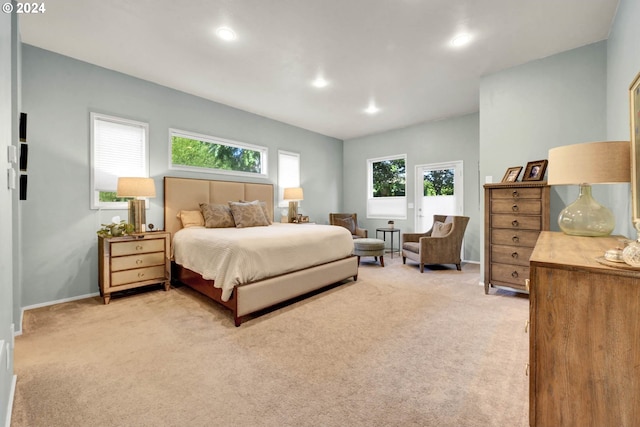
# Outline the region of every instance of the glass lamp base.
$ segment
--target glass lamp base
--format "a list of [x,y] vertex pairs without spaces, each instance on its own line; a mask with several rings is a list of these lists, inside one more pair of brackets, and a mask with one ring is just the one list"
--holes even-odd
[[558,220],[558,225],[563,232],[570,235],[597,237],[610,235],[615,227],[615,219],[613,213],[607,208],[599,204],[591,195],[591,186],[587,184],[580,184],[580,196],[575,202],[565,208],[560,214]]

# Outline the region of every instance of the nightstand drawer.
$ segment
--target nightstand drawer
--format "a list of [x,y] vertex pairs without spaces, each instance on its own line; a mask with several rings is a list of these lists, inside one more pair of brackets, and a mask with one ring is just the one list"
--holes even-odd
[[111,258],[111,267],[112,271],[116,271],[132,269],[165,264],[165,252],[158,252],[154,253],[151,253],[118,257]]
[[111,245],[111,257],[115,256],[130,255],[139,253],[158,252],[165,251],[165,239],[139,239],[141,240],[113,242]]
[[111,275],[111,286],[118,286],[130,283],[138,282],[156,279],[163,282],[166,278],[165,273],[165,265],[157,266],[128,270],[117,272],[113,272]]

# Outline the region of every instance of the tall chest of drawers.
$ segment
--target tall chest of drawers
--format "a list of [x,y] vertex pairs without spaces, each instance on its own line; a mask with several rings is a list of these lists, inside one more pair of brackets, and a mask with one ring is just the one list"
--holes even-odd
[[169,290],[171,277],[170,272],[170,233],[162,232],[148,232],[131,236],[117,237],[99,237],[99,275],[100,292],[105,304],[110,303],[111,293],[143,286],[162,283],[165,290]]
[[526,284],[529,277],[529,259],[541,231],[549,230],[549,186],[544,182],[520,182],[514,183],[485,184],[485,254],[484,285],[486,294],[492,286],[505,287],[521,292],[528,292]]

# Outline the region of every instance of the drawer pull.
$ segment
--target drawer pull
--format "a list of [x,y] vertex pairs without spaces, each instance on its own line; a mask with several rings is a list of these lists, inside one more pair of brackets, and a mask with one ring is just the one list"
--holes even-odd
[[519,211],[519,208],[517,204],[514,204],[512,207],[512,211],[517,212]]
[[512,242],[517,243],[519,243],[519,237],[515,235],[512,238]]
[[527,320],[525,323],[524,333],[528,333],[530,324],[530,320]]
[[525,287],[527,291],[530,291],[530,279],[525,279]]
[[143,263],[143,260],[141,259],[137,259],[136,262],[137,265],[139,265]]
[[518,198],[519,196],[519,194],[517,190],[514,190],[512,193],[512,197],[514,198]]
[[517,252],[514,252],[511,254],[512,258],[517,259],[519,255]]
[[519,276],[517,271],[513,271],[511,274],[512,278],[518,278],[518,276]]
[[140,278],[144,277],[145,274],[141,272],[138,273],[138,278]]
[[525,376],[529,377],[530,364],[528,363],[526,363],[525,368]]
[[513,220],[511,224],[512,224],[513,227],[517,227],[519,226],[519,222],[517,220]]
[[143,246],[141,245],[136,245],[136,250],[142,250],[143,248]]

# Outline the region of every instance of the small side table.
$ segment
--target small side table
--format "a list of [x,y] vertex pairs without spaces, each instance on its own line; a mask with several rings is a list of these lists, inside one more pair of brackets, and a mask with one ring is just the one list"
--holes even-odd
[[401,230],[397,228],[376,228],[376,238],[378,238],[378,234],[380,231],[383,235],[383,239],[386,243],[386,233],[390,233],[391,236],[390,241],[391,246],[390,247],[391,258],[393,258],[394,251],[394,233],[398,232],[398,249],[397,251],[399,255],[401,252]]

